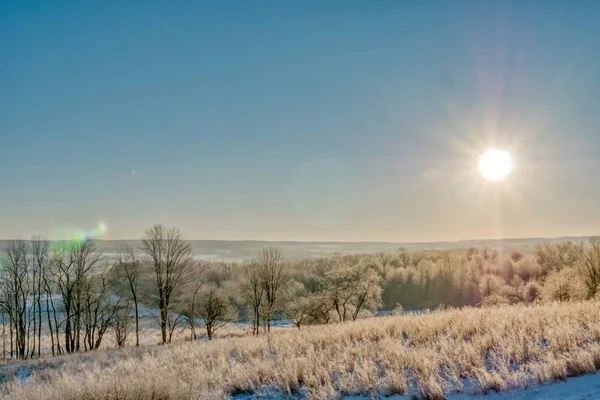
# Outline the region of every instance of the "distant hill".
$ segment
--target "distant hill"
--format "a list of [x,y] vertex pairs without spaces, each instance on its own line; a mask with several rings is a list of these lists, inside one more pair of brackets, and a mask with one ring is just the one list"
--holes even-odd
[[[238,261],[249,260],[255,257],[262,248],[272,245],[279,247],[287,258],[295,259],[331,256],[336,253],[344,254],[369,253],[394,250],[403,247],[410,251],[421,250],[439,250],[466,249],[470,247],[497,249],[519,249],[525,251],[531,250],[538,243],[556,243],[566,241],[580,242],[587,241],[589,237],[563,237],[561,238],[538,238],[487,240],[471,240],[452,242],[409,243],[363,242],[303,242],[281,241],[232,241],[210,240],[192,240],[193,254],[199,259],[226,261]],[[135,247],[139,246],[140,240],[96,240],[99,250],[110,256],[116,254],[119,245],[127,243]],[[5,246],[7,240],[0,240],[0,249]]]

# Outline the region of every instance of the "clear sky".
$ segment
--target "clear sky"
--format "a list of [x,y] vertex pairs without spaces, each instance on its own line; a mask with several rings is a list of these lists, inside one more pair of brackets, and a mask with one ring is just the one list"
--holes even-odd
[[[231,239],[369,241],[424,241],[511,237],[547,237],[600,234],[600,1],[235,1],[221,2],[47,1],[0,1],[0,238],[28,237],[35,233],[53,238],[106,224],[105,238],[136,238],[154,222],[180,227],[192,239]],[[477,174],[478,155],[491,146],[509,150],[515,167],[505,182],[487,182]]]

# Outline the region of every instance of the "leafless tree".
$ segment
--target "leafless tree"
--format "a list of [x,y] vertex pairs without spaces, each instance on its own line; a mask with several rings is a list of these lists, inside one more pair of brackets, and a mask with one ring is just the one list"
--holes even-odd
[[135,323],[136,347],[139,347],[139,318],[138,299],[139,281],[142,267],[140,261],[137,257],[133,248],[128,245],[119,246],[116,266],[118,270],[118,276],[124,278],[128,285],[133,302],[135,314]]
[[385,278],[386,275],[386,268],[388,264],[389,264],[392,258],[392,254],[388,252],[379,252],[378,254],[377,252],[377,257],[380,263],[382,269],[382,273]]
[[[28,276],[29,271],[28,264],[28,245],[26,241],[22,240],[16,240],[8,242],[3,259],[3,269],[2,284],[5,295],[3,299],[3,308],[9,313],[11,324],[11,355],[15,351],[19,358],[25,358],[27,353],[28,334],[27,325],[27,299],[30,292],[30,288]],[[14,328],[14,348],[13,348],[12,334]]]
[[310,297],[299,297],[294,301],[287,305],[286,309],[287,313],[291,320],[293,325],[300,329],[310,318],[312,307],[311,301]]
[[550,271],[560,270],[566,267],[572,267],[580,260],[584,252],[584,248],[582,243],[579,244],[568,241],[554,244],[550,243],[539,244],[534,247],[534,254],[538,262],[545,270]]
[[[30,243],[32,262],[32,285],[34,288],[33,305],[37,308],[37,316],[34,309],[34,339],[37,333],[37,356],[40,357],[41,353],[41,340],[42,318],[42,294],[46,277],[49,271],[50,263],[49,252],[50,246],[50,242],[34,235]],[[49,315],[48,305],[47,308],[47,319],[52,345],[52,350],[54,353],[54,334]],[[35,353],[36,345],[34,340],[33,353]],[[46,292],[46,303],[48,303],[48,295]],[[36,329],[36,320],[37,322],[37,332]]]
[[332,308],[329,301],[326,296],[321,293],[312,293],[308,292],[303,284],[294,280],[286,281],[283,290],[283,295],[285,299],[285,310],[288,317],[299,330],[303,325],[316,324],[323,324],[329,322],[329,313]]
[[196,341],[196,330],[195,332],[196,324],[196,317],[198,314],[198,302],[200,291],[202,287],[202,283],[200,279],[195,279],[193,283],[190,287],[188,294],[188,299],[185,300],[185,305],[183,309],[182,315],[187,319],[190,327],[190,338],[192,341]]
[[3,354],[2,358],[5,359],[7,354],[6,347],[6,331],[5,333],[6,327],[6,310],[2,302],[0,302],[0,312],[2,316],[2,338]]
[[353,288],[354,296],[353,303],[352,320],[356,320],[361,310],[368,309],[375,311],[381,304],[382,289],[380,277],[377,275],[373,269],[366,267],[359,267],[354,272],[354,283]]
[[[125,344],[130,332],[131,320],[131,313],[132,305],[130,301],[124,301],[123,303],[116,307],[113,317],[113,321],[112,325],[114,330],[116,343],[119,348],[124,348]],[[139,342],[135,344],[138,345]]]
[[64,325],[65,347],[67,353],[79,351],[81,347],[82,316],[86,306],[86,292],[89,287],[89,279],[99,272],[100,264],[102,258],[101,254],[96,252],[96,245],[91,241],[85,240],[83,241],[76,241],[60,242],[54,246],[51,262],[52,262],[53,278],[61,294],[64,310]]
[[234,318],[229,301],[226,295],[220,291],[215,284],[209,283],[202,291],[198,299],[198,315],[203,319],[207,333],[208,340],[212,340],[215,331],[223,327],[233,320]]
[[83,306],[81,319],[83,320],[84,332],[84,346],[85,350],[95,350],[99,348],[104,335],[114,322],[114,316],[122,306],[123,299],[120,297],[115,299],[111,298],[109,290],[109,282],[105,273],[100,273],[90,277],[85,282],[82,289]]
[[[44,289],[46,313],[51,340],[52,355],[61,354],[63,351],[60,342],[59,325],[57,311],[57,307],[55,306],[52,287],[53,284],[52,279],[52,258],[49,259],[49,265],[42,269],[42,276],[41,276]],[[52,309],[52,319],[50,312]]]
[[335,261],[332,269],[326,272],[322,278],[324,291],[332,304],[338,316],[340,322],[344,322],[350,319],[355,320],[358,316],[361,310],[366,309],[375,310],[381,301],[382,288],[381,287],[381,279],[375,271],[367,266],[358,264],[354,265],[349,262],[353,261],[342,258]]
[[600,292],[600,237],[594,237],[590,239],[590,247],[587,248],[582,258],[582,270],[585,283],[588,289],[588,297],[591,298]]
[[246,265],[244,267],[243,279],[240,285],[240,294],[243,298],[243,302],[251,309],[253,325],[253,334],[258,336],[260,327],[262,303],[264,296],[264,290],[261,273],[260,266],[258,263],[254,262]]
[[185,315],[181,314],[174,315],[176,314],[172,313],[169,313],[168,318],[167,324],[168,332],[168,343],[171,343],[172,337],[174,333],[176,328],[184,323],[186,319]]
[[191,255],[191,244],[179,229],[172,228],[168,229],[162,225],[158,224],[145,231],[140,250],[147,256],[149,262],[154,268],[155,283],[158,291],[158,304],[160,311],[160,320],[162,339],[163,344],[170,342],[170,334],[167,338],[167,330],[169,323],[169,305],[175,289],[179,287],[189,274],[193,261]]
[[398,259],[400,263],[400,264],[403,268],[407,268],[410,264],[411,260],[411,258],[409,254],[405,248],[402,247],[398,249]]
[[265,312],[264,319],[267,325],[267,330],[270,331],[271,323],[275,309],[278,291],[281,287],[283,280],[283,274],[284,264],[281,251],[276,247],[272,247],[265,248],[259,253],[257,261],[259,268],[263,288],[265,297]]

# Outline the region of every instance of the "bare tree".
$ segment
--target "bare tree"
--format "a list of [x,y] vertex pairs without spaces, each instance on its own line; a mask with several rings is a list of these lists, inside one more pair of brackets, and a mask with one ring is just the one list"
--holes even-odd
[[392,258],[392,254],[388,252],[379,252],[378,254],[377,252],[377,257],[379,260],[382,270],[382,274],[385,278],[386,274],[386,268],[388,264],[389,264]]
[[135,323],[136,347],[139,347],[139,320],[138,297],[139,281],[141,270],[141,264],[135,253],[135,249],[128,245],[119,246],[116,265],[118,269],[118,276],[123,277],[127,282],[133,302],[135,314]]
[[264,289],[262,281],[261,272],[259,264],[254,262],[244,266],[242,280],[240,284],[240,295],[244,304],[250,308],[252,314],[253,330],[253,335],[258,335],[260,326],[262,304],[264,296]]
[[291,320],[293,325],[299,329],[309,321],[312,309],[311,298],[307,297],[299,297],[286,306],[286,311]]
[[584,250],[583,244],[578,244],[569,241],[553,244],[549,243],[539,244],[534,247],[534,254],[538,262],[545,270],[550,271],[560,270],[566,267],[573,267],[582,257]]
[[411,260],[411,258],[409,254],[405,248],[402,247],[397,250],[398,254],[398,259],[400,263],[400,264],[403,268],[407,268],[410,264]]
[[202,291],[198,299],[198,314],[204,321],[205,327],[207,332],[208,340],[212,340],[215,331],[225,326],[234,319],[233,313],[227,296],[214,284],[210,282]]
[[82,316],[87,306],[86,292],[89,287],[89,279],[100,272],[100,262],[103,256],[96,251],[96,245],[88,239],[81,241],[75,241],[61,242],[55,245],[51,260],[54,280],[61,294],[64,310],[64,326],[65,346],[67,353],[79,351],[81,347]]
[[344,322],[350,319],[355,320],[358,316],[361,310],[366,309],[375,310],[381,301],[382,288],[381,287],[381,279],[375,271],[367,266],[358,264],[356,265],[351,264],[352,260],[342,258],[335,261],[333,267],[321,277],[323,290],[326,294],[337,314],[340,322]]
[[84,346],[85,350],[95,350],[99,348],[105,333],[113,324],[115,314],[119,311],[122,306],[123,299],[121,297],[114,299],[110,297],[109,286],[109,282],[105,273],[101,273],[87,279],[82,290],[83,296],[82,319],[85,330],[84,335]]
[[354,295],[353,304],[352,320],[356,320],[361,310],[365,309],[375,311],[381,304],[382,289],[381,284],[381,279],[373,269],[364,266],[356,269],[354,273],[354,282],[353,289]]
[[155,281],[158,293],[158,304],[160,311],[160,320],[162,339],[163,344],[170,342],[170,334],[167,339],[167,328],[169,324],[169,306],[174,290],[180,286],[189,274],[193,261],[191,255],[191,244],[179,229],[172,228],[168,229],[162,225],[158,224],[145,231],[142,241],[141,250],[147,257],[154,269]]
[[[62,354],[62,349],[60,344],[59,326],[57,312],[57,308],[54,303],[51,279],[52,275],[52,259],[50,258],[47,265],[41,270],[42,274],[41,278],[44,289],[45,297],[45,304],[47,320],[51,339],[52,355]],[[48,249],[50,249],[50,245],[47,241]],[[52,311],[52,319],[50,313],[51,309]],[[54,324],[54,330],[53,327],[53,322]]]
[[585,283],[588,289],[588,297],[591,298],[600,292],[600,237],[594,237],[590,239],[590,248],[586,249],[582,259],[582,270]]
[[185,322],[186,318],[184,314],[179,314],[175,315],[174,313],[169,313],[168,318],[167,324],[168,332],[168,343],[171,343],[173,334],[174,334],[176,328]]
[[[132,305],[130,301],[124,301],[120,306],[116,307],[113,317],[112,325],[114,330],[116,343],[119,348],[124,348],[125,344],[130,332],[131,312]],[[139,345],[138,341],[135,345]]]
[[[45,240],[40,237],[34,236],[30,242],[32,261],[32,282],[34,289],[34,296],[33,301],[34,307],[37,307],[37,319],[34,311],[34,331],[36,331],[36,319],[37,321],[37,332],[34,332],[34,337],[37,333],[37,356],[40,357],[41,353],[41,339],[42,317],[42,307],[41,298],[46,276],[49,270],[50,261],[49,254],[50,245],[49,241]],[[52,350],[54,353],[54,337],[53,330],[49,316],[49,311],[47,306],[48,325],[52,344]],[[48,303],[48,295],[46,295],[46,303]],[[34,338],[34,353],[36,347]]]
[[[27,300],[30,290],[28,276],[29,271],[28,264],[28,245],[26,241],[22,240],[15,240],[8,243],[5,250],[5,255],[3,259],[3,268],[2,285],[5,292],[5,298],[3,298],[3,307],[9,314],[11,325],[11,355],[15,350],[19,358],[25,358],[27,353],[28,334],[27,325]],[[14,330],[14,347],[13,349],[12,331]]]
[[[70,250],[69,242],[60,242],[54,246],[52,253],[51,259],[53,279],[57,286],[62,298],[62,303],[63,311],[65,316],[64,331],[65,349],[67,353],[73,352],[72,343],[72,317],[75,299],[75,293],[77,281],[73,259],[69,256]],[[56,321],[56,312],[54,314],[57,329],[58,327],[58,321]]]
[[285,300],[285,311],[288,318],[291,319],[293,325],[300,329],[303,325],[328,323],[328,316],[331,309],[330,303],[326,297],[320,293],[312,293],[307,290],[304,284],[294,280],[288,280],[284,286],[282,294]]
[[186,303],[183,309],[182,315],[187,319],[190,327],[190,339],[195,342],[196,338],[196,330],[195,332],[196,323],[195,321],[198,314],[198,300],[202,284],[200,279],[196,279],[191,287],[188,296],[190,297],[184,302]]
[[297,301],[290,306],[289,310],[293,325],[300,329],[303,325],[326,324],[330,322],[330,314],[334,306],[324,293],[314,293],[307,296],[298,298]]
[[6,347],[6,331],[5,333],[6,327],[6,319],[5,321],[6,315],[6,310],[3,304],[4,303],[0,301],[0,312],[2,316],[2,338],[3,354],[2,358],[5,359],[7,354]]
[[281,252],[277,247],[269,247],[263,249],[258,256],[257,262],[260,267],[260,274],[266,302],[264,319],[267,325],[267,330],[270,331],[271,323],[275,309],[277,299],[277,295],[283,281],[283,272],[284,264]]

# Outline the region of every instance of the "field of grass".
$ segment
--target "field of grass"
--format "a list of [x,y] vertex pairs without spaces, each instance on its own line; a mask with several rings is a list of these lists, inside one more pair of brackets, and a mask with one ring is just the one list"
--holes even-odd
[[[160,335],[160,329],[157,321],[153,318],[146,318],[142,317],[139,322],[140,324],[140,331],[139,342],[141,348],[155,346],[161,344]],[[232,338],[249,336],[253,333],[251,326],[247,324],[235,324],[231,323],[216,331],[214,335],[216,339]],[[191,335],[188,323],[182,324],[173,330],[172,341],[172,345],[182,344],[191,341]],[[46,325],[42,327],[41,344],[43,349],[41,355],[43,359],[52,356],[51,351],[51,339]],[[111,328],[103,337],[102,344],[99,349],[103,351],[108,350],[113,350],[118,348],[114,332]],[[5,364],[18,364],[24,361],[14,358],[9,358],[8,344],[6,358],[0,358],[0,365]],[[126,347],[135,347],[135,332],[132,325],[126,341]],[[198,341],[207,340],[206,330],[202,327],[196,327],[196,336]],[[8,330],[8,325],[4,329],[7,343],[9,339]],[[30,360],[34,364],[40,360]],[[0,356],[2,352],[1,343],[0,344]],[[0,381],[2,376],[0,369]]]
[[257,337],[224,338],[213,342],[193,342],[133,349],[94,352],[42,360],[31,360],[26,369],[33,372],[25,384],[15,378],[2,385],[1,398],[30,400],[51,399],[219,399],[237,396],[278,395],[323,399],[354,395],[370,396],[408,395],[426,399],[443,399],[447,393],[464,392],[483,394],[520,388],[592,373],[600,368],[600,302],[588,302],[533,306],[505,306],[500,308],[451,310],[424,315],[370,318],[351,323],[283,330]]

